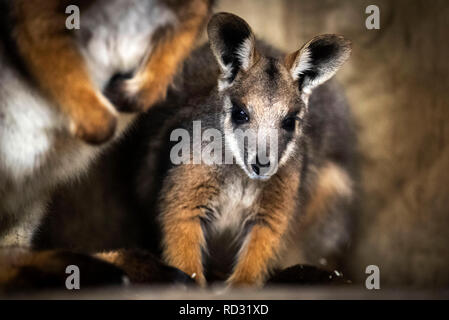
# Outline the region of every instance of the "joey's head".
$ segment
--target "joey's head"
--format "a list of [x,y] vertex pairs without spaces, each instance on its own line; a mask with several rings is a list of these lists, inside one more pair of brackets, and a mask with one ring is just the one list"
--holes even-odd
[[222,123],[226,144],[238,164],[251,179],[267,180],[276,173],[279,167],[285,165],[295,155],[298,142],[303,137],[303,120],[307,114],[309,97],[314,89],[332,77],[348,58],[351,51],[350,42],[341,36],[333,35],[321,35],[308,42],[300,49],[288,55],[267,56],[257,48],[255,38],[248,24],[237,16],[227,13],[219,13],[213,16],[208,26],[208,34],[211,48],[221,70],[221,74],[218,81],[218,93],[220,102],[223,106]]

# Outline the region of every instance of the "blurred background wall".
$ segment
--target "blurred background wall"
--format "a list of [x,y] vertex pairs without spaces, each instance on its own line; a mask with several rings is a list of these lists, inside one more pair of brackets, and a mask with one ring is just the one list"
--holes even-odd
[[[347,260],[349,276],[361,280],[366,279],[365,271],[366,265],[379,265],[381,274],[381,284],[389,285],[449,285],[449,71],[449,0],[369,0],[220,0],[218,10],[236,13],[246,19],[260,37],[286,51],[294,51],[313,36],[323,33],[341,33],[353,41],[353,56],[337,77],[346,89],[359,130],[359,143],[363,193],[360,198],[361,207],[357,217],[356,237]],[[365,26],[365,8],[372,4],[378,5],[381,11],[381,30],[367,30]]]

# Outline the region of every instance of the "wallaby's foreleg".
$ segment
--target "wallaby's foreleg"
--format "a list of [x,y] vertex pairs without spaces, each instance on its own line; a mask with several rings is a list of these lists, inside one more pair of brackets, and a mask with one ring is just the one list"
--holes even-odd
[[210,202],[219,192],[219,185],[208,168],[203,166],[191,165],[176,169],[176,177],[170,176],[162,192],[163,196],[161,200],[162,206],[161,217],[163,240],[163,253],[166,263],[180,269],[191,276],[194,275],[195,280],[201,285],[205,285],[206,281],[204,275],[202,256],[202,250],[205,249],[205,238],[201,224],[203,219],[207,219],[207,209]]
[[164,260],[170,265],[178,268],[188,274],[195,279],[198,284],[204,286],[206,281],[204,275],[202,259],[202,250],[205,245],[205,241],[200,221],[201,217],[201,212],[198,208],[197,210],[186,210],[178,212],[176,217],[168,218],[163,224],[164,238],[163,236],[164,254]]
[[113,135],[116,125],[116,111],[106,98],[97,90],[89,77],[82,55],[77,49],[75,41],[70,32],[65,26],[65,8],[59,0],[39,1],[18,0],[13,4],[12,13],[16,21],[15,32],[18,50],[36,83],[43,91],[69,117],[71,134],[91,143],[100,143],[106,141]]
[[156,103],[164,99],[168,88],[171,83],[178,68],[191,51],[198,34],[208,17],[210,8],[209,0],[191,0],[180,2],[177,4],[171,4],[173,11],[177,13],[179,23],[175,25],[169,25],[161,27],[155,32],[152,38],[152,48],[142,65],[131,79],[125,80],[112,85],[112,88],[108,90],[108,95],[120,110],[125,111],[139,111],[146,110]]
[[260,207],[251,221],[254,225],[244,241],[238,256],[236,265],[231,276],[227,281],[230,285],[235,286],[255,285],[259,286],[263,284],[280,249],[291,218],[296,208],[297,198],[297,193],[299,182],[299,174],[289,172],[289,176],[283,180],[278,176],[272,178],[268,183],[263,192]]

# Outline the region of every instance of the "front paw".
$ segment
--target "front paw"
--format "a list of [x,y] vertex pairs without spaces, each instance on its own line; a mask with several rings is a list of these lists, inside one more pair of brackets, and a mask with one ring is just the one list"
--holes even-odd
[[111,106],[108,106],[108,103],[104,97],[102,102],[100,98],[93,96],[92,97],[80,100],[77,107],[72,110],[70,119],[71,121],[70,130],[74,136],[90,144],[101,144],[111,139],[115,132],[117,124],[117,118]]
[[202,288],[205,288],[207,286],[207,282],[206,279],[203,274],[198,274],[194,273],[190,275],[192,279],[196,282],[196,284]]
[[286,269],[275,271],[265,285],[305,285],[309,286],[318,285],[324,286],[349,284],[352,282],[345,278],[341,272],[334,270],[333,272],[309,265],[296,265]]
[[187,271],[184,269],[180,268],[179,270],[183,270],[183,273],[187,274],[192,281],[197,285],[202,288],[205,288],[207,285],[207,281],[203,273],[199,271],[196,272],[192,271]]
[[244,288],[253,287],[258,288],[262,287],[263,282],[261,278],[255,275],[242,272],[236,272],[230,276],[226,282],[229,287],[238,288]]
[[[152,77],[151,79],[147,79],[144,84],[136,93],[136,99],[139,106],[141,110],[146,111],[151,107],[156,104],[165,100],[167,95],[167,91],[169,86],[169,83],[164,82],[163,79],[159,79]],[[131,88],[135,85],[132,82],[128,84]]]
[[[204,289],[207,285],[207,281],[203,273],[200,268],[196,269],[197,268],[187,268],[184,266],[180,266],[176,267],[172,267],[181,270],[191,278],[194,283],[200,287]],[[199,271],[194,271],[197,270]]]

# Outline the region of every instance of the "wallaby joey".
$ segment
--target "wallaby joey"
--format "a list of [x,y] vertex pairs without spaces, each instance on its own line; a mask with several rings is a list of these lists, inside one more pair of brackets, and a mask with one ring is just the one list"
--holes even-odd
[[[171,141],[180,141],[171,145],[170,164],[164,163],[166,168],[160,190],[156,190],[151,186],[155,176],[152,161],[157,151],[150,146],[147,151],[151,154],[139,172],[139,194],[142,200],[158,191],[157,212],[162,234],[162,254],[166,262],[193,276],[199,284],[204,285],[209,274],[224,266],[228,267],[225,278],[230,285],[261,285],[274,267],[286,267],[299,263],[318,264],[327,262],[330,268],[348,242],[350,233],[351,211],[354,200],[354,151],[355,139],[350,113],[344,97],[334,82],[324,83],[331,78],[350,56],[351,46],[349,41],[339,35],[323,35],[315,37],[294,53],[285,55],[257,41],[247,23],[237,16],[225,12],[213,16],[208,26],[209,45],[195,51],[185,64],[178,89],[180,95],[174,100],[183,110],[177,118],[165,121],[172,131],[166,129]],[[150,145],[169,146],[166,133],[164,141],[155,143],[152,137]]]
[[[134,0],[125,2],[117,0],[74,1],[62,0],[32,1],[20,0],[0,0],[0,133],[0,246],[28,246],[34,230],[41,220],[46,203],[51,193],[56,187],[85,172],[87,167],[103,148],[90,145],[104,142],[120,135],[134,119],[135,115],[119,114],[116,109],[123,111],[146,110],[163,98],[179,66],[190,52],[196,38],[208,18],[211,4],[208,0],[172,1]],[[69,4],[78,6],[81,17],[80,30],[67,30],[66,25],[66,8]],[[112,104],[103,93],[110,83],[115,83],[108,91],[113,91]],[[118,75],[129,75],[125,81],[110,82]]]

